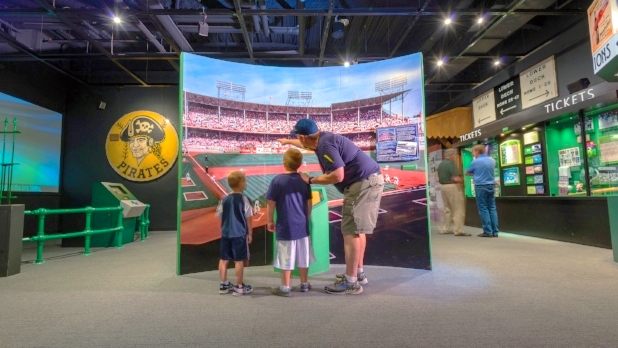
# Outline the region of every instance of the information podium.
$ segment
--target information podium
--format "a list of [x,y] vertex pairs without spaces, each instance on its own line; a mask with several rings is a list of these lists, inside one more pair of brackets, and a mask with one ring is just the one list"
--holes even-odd
[[[116,226],[118,219],[118,214],[123,214],[123,230],[121,234],[122,244],[133,242],[137,224],[137,219],[142,213],[145,208],[145,204],[141,203],[125,186],[119,183],[101,182],[93,183],[92,196],[92,207],[110,207],[121,206],[124,208],[122,212],[100,213],[93,213],[91,225],[92,229],[102,229]],[[112,247],[116,245],[115,240],[115,233],[107,233],[105,234],[97,234],[91,236],[91,247]]]
[[[330,237],[328,207],[328,201],[325,188],[312,186],[312,211],[310,221],[310,238],[316,259],[316,261],[310,265],[308,272],[309,276],[327,272],[330,266]],[[273,238],[273,260],[276,255],[276,238]],[[300,275],[297,268],[291,273],[296,276]],[[276,221],[277,215],[275,210],[274,220]],[[275,268],[275,271],[280,271],[279,269]]]

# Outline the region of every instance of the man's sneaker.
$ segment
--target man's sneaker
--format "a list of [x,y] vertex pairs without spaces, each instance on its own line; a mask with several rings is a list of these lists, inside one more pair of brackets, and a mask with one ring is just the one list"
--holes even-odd
[[303,292],[307,292],[312,289],[311,285],[310,283],[306,283],[306,284],[301,283],[300,286],[300,291]]
[[232,291],[234,291],[234,283],[233,285],[230,281],[228,284],[220,284],[219,293],[220,294],[226,294]]
[[234,286],[234,291],[233,295],[236,296],[241,296],[245,294],[249,294],[253,292],[253,288],[249,285],[246,285],[243,283],[244,284],[240,284],[235,287]]
[[271,288],[271,294],[278,296],[287,297],[291,297],[291,291],[285,291],[283,290],[279,287],[275,287]]
[[[357,276],[357,281],[362,285],[366,285],[368,282],[368,280],[364,272],[360,272]],[[344,278],[345,276],[345,274],[337,274],[336,276],[337,282]]]
[[336,281],[333,285],[325,287],[325,291],[330,294],[361,294],[363,291],[363,289],[359,282],[348,282],[345,277]]

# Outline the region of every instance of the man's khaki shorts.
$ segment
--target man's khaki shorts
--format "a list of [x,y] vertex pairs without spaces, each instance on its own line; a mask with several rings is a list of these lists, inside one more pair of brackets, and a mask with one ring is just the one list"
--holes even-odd
[[367,179],[353,183],[344,189],[344,196],[342,216],[341,229],[343,234],[371,234],[376,226],[384,184],[384,179],[382,174],[373,174]]

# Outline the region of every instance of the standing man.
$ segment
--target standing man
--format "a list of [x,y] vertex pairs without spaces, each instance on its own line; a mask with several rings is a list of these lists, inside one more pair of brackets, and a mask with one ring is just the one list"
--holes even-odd
[[496,163],[492,158],[485,155],[485,145],[477,145],[473,147],[473,156],[475,158],[467,169],[466,175],[473,176],[475,188],[478,211],[482,221],[483,233],[477,235],[480,237],[498,237],[498,217],[495,202],[495,181],[494,170]]
[[300,175],[306,183],[323,185],[332,184],[344,195],[341,228],[343,234],[346,269],[345,274],[337,275],[337,279],[334,284],[325,287],[326,292],[332,294],[359,294],[363,292],[362,284],[367,284],[368,280],[364,273],[363,267],[364,255],[366,247],[366,234],[372,234],[376,225],[384,184],[384,180],[377,162],[362,151],[349,139],[340,135],[327,132],[320,131],[314,121],[310,119],[301,119],[296,124],[291,134],[298,139],[279,139],[282,145],[293,145],[315,151],[323,174],[316,177],[310,177],[304,173]]
[[460,172],[455,163],[457,156],[457,151],[454,149],[446,149],[443,158],[437,169],[439,181],[441,185],[441,194],[444,204],[444,223],[441,234],[455,234],[455,236],[471,236],[471,234],[465,233],[463,229],[465,217],[465,204],[462,185],[463,181]]

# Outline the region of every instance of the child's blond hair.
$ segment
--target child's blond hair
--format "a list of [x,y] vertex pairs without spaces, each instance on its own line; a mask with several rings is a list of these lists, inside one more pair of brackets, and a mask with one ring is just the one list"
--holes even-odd
[[227,179],[230,187],[235,190],[239,190],[242,189],[242,185],[246,180],[245,174],[239,171],[235,171],[231,173],[230,174]]
[[300,167],[302,163],[303,157],[302,153],[297,149],[288,149],[285,153],[283,158],[283,162],[284,166],[287,170],[295,171]]

